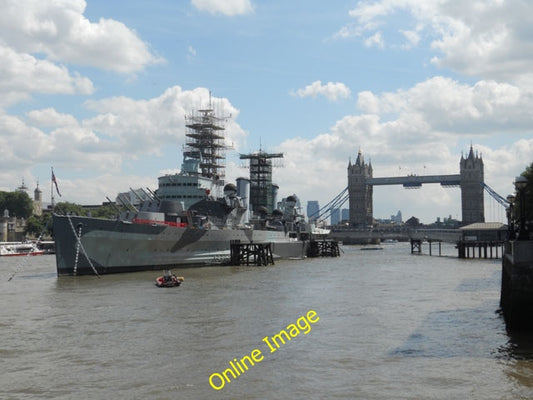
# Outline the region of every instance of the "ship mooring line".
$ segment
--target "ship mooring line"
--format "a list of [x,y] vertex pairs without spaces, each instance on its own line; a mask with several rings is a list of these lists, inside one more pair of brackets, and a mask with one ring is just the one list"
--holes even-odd
[[30,256],[32,251],[36,249],[37,248],[37,244],[41,241],[41,239],[45,232],[46,228],[41,232],[41,233],[36,242],[32,244],[32,249],[26,255],[21,262],[17,267],[13,273],[9,278],[8,281],[11,281],[18,272],[22,267],[28,256]]
[[[77,240],[77,248],[78,246],[77,252],[80,248],[86,258],[89,264],[97,277],[100,278],[100,277],[97,271],[86,252],[84,247],[82,243],[81,242],[81,226],[80,229],[80,233],[79,237],[74,227],[71,219],[69,215],[68,214],[66,215],[68,219],[73,233]],[[76,262],[75,269],[77,269],[78,253],[76,256]]]
[[75,260],[74,271],[74,275],[77,275],[77,268],[79,259],[79,255],[81,243],[81,240],[78,238],[81,238],[82,227],[80,223],[80,225],[76,236],[77,238],[76,249]]

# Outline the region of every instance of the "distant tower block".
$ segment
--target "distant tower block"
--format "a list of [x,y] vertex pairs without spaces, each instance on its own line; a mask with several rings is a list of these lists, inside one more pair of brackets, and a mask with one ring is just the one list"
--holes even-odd
[[484,211],[484,190],[483,186],[484,178],[484,166],[481,156],[475,155],[472,146],[471,147],[467,158],[461,157],[460,166],[460,180],[462,211],[462,220],[463,224],[469,224],[479,222],[485,222]]
[[354,165],[349,161],[348,170],[349,213],[349,217],[350,225],[357,227],[362,227],[372,225],[373,217],[373,186],[368,184],[367,180],[371,178],[373,173],[371,163],[366,164],[360,150]]

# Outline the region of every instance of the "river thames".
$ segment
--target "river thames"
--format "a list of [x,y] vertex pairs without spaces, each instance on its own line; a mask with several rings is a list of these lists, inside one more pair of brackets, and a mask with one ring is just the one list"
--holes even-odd
[[533,350],[526,339],[508,336],[499,308],[501,260],[458,260],[452,246],[442,248],[445,256],[411,255],[409,243],[395,243],[374,251],[363,251],[357,246],[342,246],[341,257],[278,262],[268,267],[206,267],[174,270],[186,280],[178,288],[158,288],[153,284],[158,272],[145,272],[102,276],[56,277],[54,256],[0,258],[0,399],[13,399],[405,399],[533,399]]

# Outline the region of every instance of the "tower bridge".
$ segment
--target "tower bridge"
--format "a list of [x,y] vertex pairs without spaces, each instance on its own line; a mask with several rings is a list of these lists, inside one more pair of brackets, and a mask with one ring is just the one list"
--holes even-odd
[[406,188],[419,188],[424,184],[437,183],[446,187],[458,186],[461,190],[462,221],[464,225],[479,222],[485,222],[484,211],[484,191],[486,187],[484,183],[484,169],[482,157],[475,154],[472,145],[467,157],[461,156],[459,174],[445,175],[410,175],[398,177],[373,177],[373,169],[371,163],[366,163],[360,150],[354,165],[349,161],[348,170],[348,190],[350,223],[351,227],[365,227],[373,224],[373,186],[382,185],[402,185]]

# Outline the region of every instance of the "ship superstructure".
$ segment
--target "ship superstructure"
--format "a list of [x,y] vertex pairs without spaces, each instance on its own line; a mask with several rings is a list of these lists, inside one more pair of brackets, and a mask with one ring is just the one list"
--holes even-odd
[[186,116],[187,138],[183,154],[183,160],[180,173],[161,176],[157,179],[159,184],[156,194],[159,199],[178,201],[183,204],[183,208],[187,209],[195,203],[207,196],[220,197],[224,186],[225,168],[225,152],[227,148],[224,135],[225,126],[229,117],[221,117],[216,115],[210,101],[209,108],[199,110]]

